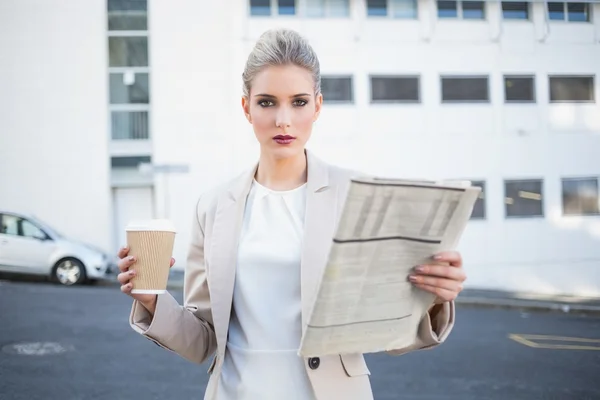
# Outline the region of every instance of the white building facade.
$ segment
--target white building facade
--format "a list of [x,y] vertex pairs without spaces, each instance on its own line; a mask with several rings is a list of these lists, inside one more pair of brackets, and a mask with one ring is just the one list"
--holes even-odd
[[174,256],[180,269],[185,263],[194,206],[199,195],[252,165],[258,158],[258,146],[240,107],[241,75],[246,58],[260,34],[273,26],[294,28],[309,39],[320,57],[325,105],[309,145],[320,157],[339,165],[389,177],[470,179],[484,189],[459,248],[465,259],[469,287],[548,293],[600,296],[600,228],[598,182],[600,175],[600,2],[556,2],[393,0],[239,0],[204,2],[189,0],[87,0],[83,3],[63,0],[1,0],[0,13],[0,208],[34,213],[63,232],[114,252],[124,241],[124,227],[129,219],[167,217],[174,220],[179,232]]

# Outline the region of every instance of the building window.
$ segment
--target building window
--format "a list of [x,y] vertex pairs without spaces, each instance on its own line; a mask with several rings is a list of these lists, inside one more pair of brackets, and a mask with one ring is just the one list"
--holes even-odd
[[338,77],[330,76],[323,76],[321,80],[321,90],[323,97],[325,103],[353,103],[353,84],[351,76],[342,76]]
[[110,67],[125,67],[148,66],[148,42],[147,37],[130,37],[114,36],[109,38],[109,63]]
[[417,0],[367,0],[367,15],[371,17],[385,17],[387,16],[395,18],[408,19],[416,19],[418,15],[417,6]]
[[548,2],[548,16],[550,20],[576,22],[590,22],[590,5],[587,3],[574,3],[570,2],[566,3],[560,2]]
[[529,20],[529,2],[521,2],[507,1],[502,3],[502,9],[503,19]]
[[549,76],[550,96],[550,102],[595,102],[594,85],[594,77],[592,76],[569,77]]
[[111,31],[143,31],[147,30],[147,7],[146,0],[107,0],[108,29]]
[[533,76],[504,76],[505,102],[508,103],[531,103],[535,102],[535,82]]
[[149,120],[148,111],[112,111],[111,116],[112,140],[142,140],[149,139]]
[[371,76],[371,103],[392,103],[396,102],[409,103],[420,103],[420,84],[418,76]]
[[126,156],[122,157],[111,157],[111,168],[138,168],[139,164],[150,163],[152,158],[149,156]]
[[149,83],[149,77],[148,73],[136,73],[132,71],[129,71],[125,73],[110,73],[110,104],[147,104],[150,102]]
[[599,205],[600,204],[598,178],[568,178],[562,179],[562,188],[563,210],[563,215],[596,215],[600,214]]
[[534,179],[530,180],[509,180],[505,181],[505,195],[506,217],[540,217],[544,215],[543,208],[543,198],[542,194],[543,188],[543,181],[540,179]]
[[481,192],[480,192],[476,201],[471,215],[471,219],[485,219],[486,217],[485,189],[485,181],[471,181],[472,186],[481,187]]
[[295,0],[250,0],[250,15],[255,16],[271,16],[272,14],[285,15],[296,15],[296,7]]
[[349,0],[306,0],[306,17],[350,17],[350,7]]
[[476,19],[485,19],[484,2],[482,1],[461,1],[437,0],[438,18],[444,19],[447,18]]
[[442,102],[446,103],[459,102],[469,103],[474,102],[489,102],[489,89],[488,78],[487,76],[459,77],[447,77],[441,77],[442,91]]

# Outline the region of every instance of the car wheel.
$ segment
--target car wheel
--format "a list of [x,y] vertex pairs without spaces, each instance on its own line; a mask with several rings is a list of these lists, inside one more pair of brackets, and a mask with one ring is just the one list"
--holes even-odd
[[70,286],[76,284],[80,284],[85,281],[86,278],[84,266],[82,262],[76,259],[72,258],[67,258],[59,261],[55,266],[53,270],[53,278],[59,283],[66,286]]

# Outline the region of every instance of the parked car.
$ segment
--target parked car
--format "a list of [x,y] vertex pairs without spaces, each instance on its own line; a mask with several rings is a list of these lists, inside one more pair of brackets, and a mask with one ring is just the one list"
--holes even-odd
[[80,284],[106,278],[116,270],[116,256],[110,256],[101,250],[92,246],[64,236],[47,224],[32,215],[26,215],[0,209],[0,271],[5,272],[39,275],[46,275],[52,280],[64,285]]

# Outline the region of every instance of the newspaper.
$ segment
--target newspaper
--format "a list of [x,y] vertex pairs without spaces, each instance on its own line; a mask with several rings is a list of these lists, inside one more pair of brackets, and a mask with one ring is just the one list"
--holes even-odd
[[481,188],[472,186],[469,181],[437,182],[367,178],[354,178],[351,182],[344,208],[330,250],[328,259],[307,324],[304,328],[298,355],[308,357],[359,352],[370,353],[403,348],[415,342],[420,321],[435,300],[435,295],[415,287],[406,279],[415,266],[424,263],[432,263],[432,255],[443,250],[451,250],[456,247],[469,219]]

